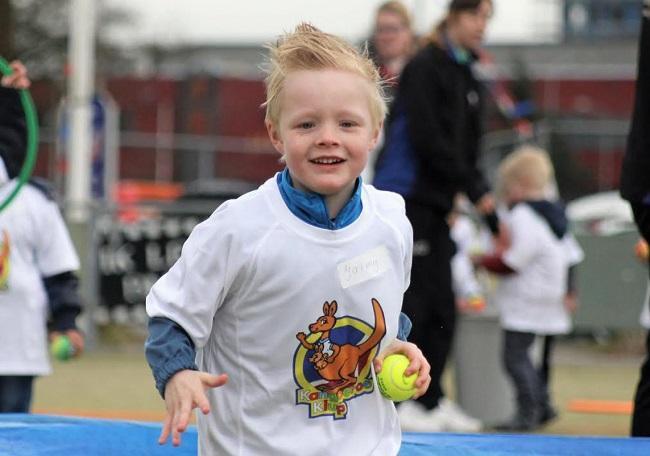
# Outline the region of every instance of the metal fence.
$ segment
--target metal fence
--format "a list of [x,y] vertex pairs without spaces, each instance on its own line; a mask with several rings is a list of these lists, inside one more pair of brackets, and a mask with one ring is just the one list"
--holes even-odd
[[[179,255],[182,244],[193,227],[212,212],[222,200],[216,195],[213,199],[185,200],[178,202],[155,202],[121,205],[103,202],[96,204],[92,218],[89,250],[84,253],[88,266],[85,276],[93,324],[112,321],[142,325],[145,320],[144,297],[155,280],[170,267]],[[576,317],[576,327],[589,329],[631,327],[636,325],[641,298],[645,289],[645,273],[642,267],[634,262],[632,250],[636,234],[631,227],[628,231],[607,237],[585,232],[578,234],[588,257],[579,270],[580,286],[583,296],[583,306]],[[618,120],[588,120],[545,121],[536,125],[534,141],[549,151],[555,164],[560,194],[569,199],[616,188],[629,122]],[[170,155],[184,154],[197,156],[194,178],[213,179],[219,168],[219,153],[225,150],[243,155],[252,153],[265,154],[275,153],[267,142],[246,138],[182,135],[155,135],[124,131],[120,138],[120,146],[155,154],[155,160],[170,161]],[[483,163],[489,177],[493,181],[498,162],[522,141],[512,131],[496,131],[485,136]],[[42,141],[51,142],[53,134],[46,132]]]

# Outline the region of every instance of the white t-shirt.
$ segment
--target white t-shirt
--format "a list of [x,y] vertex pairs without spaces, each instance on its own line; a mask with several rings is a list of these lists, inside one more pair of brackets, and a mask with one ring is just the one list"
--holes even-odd
[[[79,261],[68,232],[56,203],[47,199],[42,192],[26,184],[6,209],[0,213],[0,348],[0,375],[44,375],[50,373],[51,369],[48,358],[46,322],[49,310],[46,292],[41,278],[79,269]],[[0,199],[4,200],[14,187],[15,183],[9,183],[0,187]]]
[[517,272],[515,274],[504,276],[500,281],[495,294],[495,301],[499,307],[502,327],[513,331],[532,332],[538,334],[560,334],[569,332],[571,328],[571,318],[564,305],[564,299],[567,289],[567,275],[569,266],[582,262],[583,252],[572,235],[566,235],[561,239],[557,238],[545,220],[526,204],[518,204],[504,217],[511,234],[511,246],[503,254],[503,262]]
[[[209,219],[196,227],[185,244],[179,261],[155,284],[147,298],[147,314],[169,318],[184,328],[195,343],[199,368],[214,374],[227,373],[231,379],[225,386],[208,391],[212,412],[209,416],[198,415],[200,454],[249,455],[395,455],[400,448],[401,436],[394,404],[381,396],[375,385],[371,359],[396,337],[403,295],[409,283],[412,249],[412,230],[406,217],[402,197],[364,185],[362,193],[363,210],[356,222],[335,232],[308,225],[292,214],[285,204],[273,177],[257,190],[221,205]],[[340,350],[332,361],[340,378],[317,367],[316,345],[331,351]],[[378,345],[358,356],[357,348],[373,336],[376,321],[385,320],[386,332]],[[337,320],[329,335],[317,331],[317,325],[328,313]],[[340,391],[343,400],[337,401],[336,387],[352,375],[358,380]],[[302,332],[314,349],[307,349],[297,338]]]

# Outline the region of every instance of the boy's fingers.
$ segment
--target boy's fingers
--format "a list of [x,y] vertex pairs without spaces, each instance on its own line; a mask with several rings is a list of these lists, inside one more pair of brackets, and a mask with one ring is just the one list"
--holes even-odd
[[[418,387],[417,387],[417,391],[415,395],[414,394],[413,399],[417,399],[417,398],[422,396],[428,389],[430,385],[431,380],[430,376],[428,376],[425,381],[425,382],[422,386]],[[417,385],[417,381],[416,384]]]
[[411,359],[409,364],[407,368],[404,373],[405,376],[409,376],[420,371],[421,365],[420,359],[414,358],[412,359]]
[[379,357],[378,357],[373,360],[373,362],[374,368],[376,373],[377,373],[381,372],[383,364],[383,359],[379,359]]
[[172,444],[173,446],[178,447],[181,443],[181,433],[175,428],[173,428],[172,431]]
[[173,422],[171,427],[172,437],[172,442],[173,446],[179,446],[181,442],[181,434],[185,429],[181,429],[182,411],[176,411]]
[[430,366],[428,362],[424,361],[421,364],[419,371],[418,378],[416,381],[416,387],[421,388],[425,383],[429,383],[431,379],[430,376]]
[[10,66],[15,72],[23,74],[26,73],[26,68],[22,63],[21,61],[17,60],[13,60],[10,64]]
[[158,442],[160,445],[165,444],[167,440],[170,432],[172,416],[168,413],[167,413],[164,420],[163,425],[163,426]]
[[84,340],[83,336],[79,331],[75,330],[71,330],[66,332],[66,334],[69,338],[75,349],[75,355],[79,355],[83,352],[84,348]]
[[188,402],[183,402],[179,412],[178,413],[178,417],[175,428],[180,432],[184,432],[186,429],[189,423],[192,410],[192,404]]
[[197,405],[198,407],[204,415],[207,415],[210,411],[210,406],[208,401],[205,395],[201,395],[197,400]]
[[214,375],[206,373],[201,373],[200,379],[204,387],[209,388],[213,388],[221,386],[227,383],[229,377],[225,374],[218,375]]

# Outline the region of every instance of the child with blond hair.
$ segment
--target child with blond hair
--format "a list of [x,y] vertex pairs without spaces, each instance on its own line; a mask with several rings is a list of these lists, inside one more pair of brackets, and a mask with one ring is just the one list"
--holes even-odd
[[569,231],[564,209],[559,203],[547,199],[548,189],[554,180],[553,166],[547,153],[538,147],[526,144],[510,154],[499,166],[497,188],[500,199],[508,208],[503,219],[510,233],[511,243],[504,251],[478,258],[478,264],[501,276],[494,298],[500,312],[501,325],[504,331],[503,364],[516,390],[516,416],[496,429],[507,431],[531,431],[554,417],[555,413],[551,405],[545,371],[549,367],[535,368],[528,352],[537,335],[548,336],[568,333],[571,328],[571,313],[576,307],[571,267],[582,260],[582,251]]
[[168,410],[159,442],[163,444],[171,433],[174,446],[179,444],[193,408],[197,408],[200,454],[361,454],[396,455],[402,438],[394,404],[380,395],[373,377],[387,354],[403,353],[411,360],[406,374],[418,373],[416,396],[425,393],[429,383],[429,366],[418,347],[403,340],[408,322],[401,315],[402,296],[409,284],[413,236],[401,196],[364,185],[359,176],[378,136],[386,110],[378,72],[370,60],[343,40],[303,23],[272,46],[267,80],[266,124],[271,142],[287,166],[258,189],[220,206],[206,221],[196,227],[184,245],[180,259],[152,288],[147,298],[150,334],[146,344],[147,357]]

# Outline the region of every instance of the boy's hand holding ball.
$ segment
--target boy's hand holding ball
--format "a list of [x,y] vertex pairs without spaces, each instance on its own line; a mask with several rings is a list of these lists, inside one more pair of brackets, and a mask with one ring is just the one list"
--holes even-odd
[[379,391],[387,398],[396,402],[417,398],[424,394],[428,388],[431,380],[430,374],[430,366],[420,349],[412,343],[398,340],[394,340],[382,353],[375,358],[374,365]]
[[84,347],[84,339],[81,333],[76,330],[69,330],[64,333],[53,332],[50,337],[50,352],[53,357],[61,361],[65,361],[69,359],[80,355]]
[[417,378],[417,373],[406,376],[405,372],[410,362],[408,358],[401,354],[393,354],[386,357],[383,362],[382,369],[377,375],[377,381],[380,392],[387,398],[396,402],[407,400],[412,398],[416,394],[415,382]]

